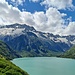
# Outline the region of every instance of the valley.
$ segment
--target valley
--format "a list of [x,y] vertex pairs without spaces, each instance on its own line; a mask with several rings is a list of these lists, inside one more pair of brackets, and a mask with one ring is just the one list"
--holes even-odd
[[75,75],[75,0],[0,0],[0,75]]
[[[14,24],[12,25],[1,26],[0,29],[0,41],[1,39],[0,44],[0,74],[3,75],[10,75],[8,74],[15,75],[13,74],[18,75],[28,75],[29,72],[30,74],[34,75],[36,74],[32,74],[32,71],[31,73],[29,71],[22,68],[20,68],[22,67],[13,62],[12,64],[9,60],[16,59],[14,58],[33,57],[58,57],[67,58],[71,58],[75,59],[75,46],[73,46],[75,43],[75,36],[70,36],[72,35],[67,36],[53,35],[54,34],[40,32],[35,30],[34,28],[27,25]],[[3,32],[1,31],[4,30]],[[15,64],[17,65],[14,65]],[[17,67],[18,66],[20,67]],[[22,69],[24,70],[21,70]],[[26,71],[28,72],[25,72]]]

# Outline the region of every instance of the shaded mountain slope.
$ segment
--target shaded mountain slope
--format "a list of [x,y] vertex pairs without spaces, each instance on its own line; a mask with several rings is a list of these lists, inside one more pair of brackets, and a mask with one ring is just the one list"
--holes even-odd
[[13,50],[5,43],[1,41],[0,42],[0,55],[4,56],[6,59],[11,59],[20,57],[20,55],[18,54]]

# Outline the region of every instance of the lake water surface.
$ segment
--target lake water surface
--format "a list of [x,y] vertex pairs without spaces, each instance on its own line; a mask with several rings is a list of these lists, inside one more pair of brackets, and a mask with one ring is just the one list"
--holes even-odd
[[28,72],[29,74],[30,75],[75,75],[75,60],[71,59],[60,58],[52,57],[28,57],[24,58],[18,58],[13,60],[12,62],[18,66],[22,69]]

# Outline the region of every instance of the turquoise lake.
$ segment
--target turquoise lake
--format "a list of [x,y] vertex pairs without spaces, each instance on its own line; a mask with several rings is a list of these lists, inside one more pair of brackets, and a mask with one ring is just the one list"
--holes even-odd
[[30,75],[75,75],[75,60],[71,59],[62,58],[50,57],[28,57],[24,58],[18,58],[11,61],[22,69],[28,72],[29,74]]

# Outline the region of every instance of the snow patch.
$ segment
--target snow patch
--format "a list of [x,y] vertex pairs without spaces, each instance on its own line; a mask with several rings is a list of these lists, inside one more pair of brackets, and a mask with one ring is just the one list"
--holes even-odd
[[10,35],[21,34],[23,30],[26,30],[23,28],[15,28],[17,29],[13,28],[1,28],[0,31],[0,35]]
[[56,39],[62,42],[68,43],[68,40],[65,38],[64,38],[60,37],[62,38],[58,38]]
[[75,44],[75,40],[70,42],[72,43],[70,44]]

